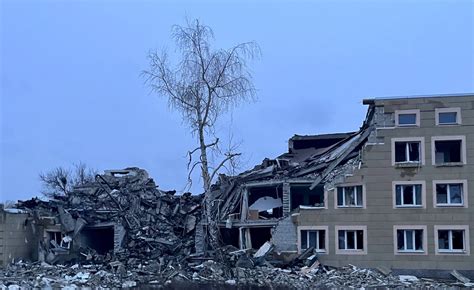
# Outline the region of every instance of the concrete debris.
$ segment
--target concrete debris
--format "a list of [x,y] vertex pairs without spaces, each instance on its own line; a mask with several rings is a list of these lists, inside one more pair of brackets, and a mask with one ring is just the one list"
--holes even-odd
[[123,170],[110,170],[101,175],[97,175],[95,181],[75,188],[65,196],[56,196],[47,202],[36,199],[18,202],[16,207],[31,212],[33,219],[32,224],[39,239],[38,260],[52,264],[68,262],[77,262],[83,260],[100,263],[119,261],[126,264],[131,259],[183,259],[193,252],[195,244],[194,234],[196,225],[201,220],[201,207],[202,197],[186,193],[180,196],[173,191],[159,190],[153,180],[144,169],[128,168]]
[[270,252],[273,248],[273,244],[270,242],[265,242],[254,255],[253,257],[255,258],[259,258],[263,257]]
[[419,280],[416,276],[408,275],[399,275],[399,279],[402,283],[413,282],[417,282]]
[[95,288],[122,288],[139,287],[149,285],[168,287],[179,285],[183,289],[192,284],[208,285],[222,285],[239,287],[245,285],[263,286],[275,289],[305,289],[328,288],[373,288],[377,287],[392,288],[404,287],[415,288],[443,288],[459,286],[459,282],[446,282],[427,279],[419,279],[413,276],[395,276],[390,274],[386,276],[376,271],[358,268],[352,265],[340,268],[325,267],[319,263],[308,268],[293,267],[285,269],[268,266],[249,268],[242,268],[207,260],[194,266],[190,263],[168,262],[162,264],[155,260],[140,261],[136,260],[125,268],[113,267],[107,264],[82,264],[77,267],[70,267],[59,265],[48,265],[44,263],[29,263],[19,262],[8,266],[5,270],[0,272],[0,288],[4,289],[37,288],[90,287]]
[[455,278],[461,282],[466,284],[469,283],[470,283],[470,279],[469,279],[458,272],[459,271],[453,270],[451,273],[451,275],[455,277]]

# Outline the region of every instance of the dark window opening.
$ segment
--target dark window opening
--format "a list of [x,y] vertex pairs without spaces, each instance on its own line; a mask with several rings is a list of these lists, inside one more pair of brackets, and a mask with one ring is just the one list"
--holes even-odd
[[326,231],[324,230],[301,230],[301,243],[300,245],[302,250],[312,247],[313,247],[318,251],[325,251],[326,247],[325,243],[325,239]]
[[272,218],[279,218],[283,216],[283,211],[282,202],[283,198],[282,185],[280,184],[275,186],[257,187],[250,188],[249,191],[248,203],[249,207],[249,213],[252,215],[251,219],[257,219],[261,218],[265,219]]
[[461,152],[462,144],[462,140],[446,140],[444,141],[435,141],[435,163],[438,164],[456,162],[462,162]]
[[463,251],[465,247],[464,246],[464,230],[438,230],[438,249],[441,251]]
[[344,250],[363,250],[364,239],[363,236],[363,231],[361,230],[339,230],[338,233],[338,245],[339,249]]
[[395,142],[395,162],[420,162],[420,147],[421,143],[419,142]]
[[397,230],[397,249],[400,251],[423,251],[423,230]]
[[363,189],[361,185],[359,186],[351,186],[337,187],[337,203],[338,207],[362,207],[363,205]]
[[291,184],[291,210],[297,209],[300,206],[323,207],[325,207],[324,200],[324,186],[322,185],[316,186],[313,190],[309,190],[310,184],[305,184],[297,185]]
[[261,228],[250,228],[250,237],[253,249],[258,249],[266,242],[271,240],[271,227],[265,227]]
[[113,251],[114,247],[114,227],[94,227],[92,228],[85,228],[81,231],[81,235],[82,245],[90,248],[95,250],[99,254],[103,255],[111,251]]
[[54,241],[53,243],[57,243],[55,244],[60,245],[62,240],[62,233],[60,232],[48,232],[49,237],[49,242]]
[[223,244],[227,245],[231,245],[236,247],[239,248],[239,229],[237,228],[230,228],[232,229],[224,228],[220,228],[220,232]]
[[462,205],[463,203],[463,184],[461,183],[455,183],[453,184],[436,184],[436,194],[437,204],[440,205]]
[[422,204],[422,185],[420,184],[417,184],[413,185],[396,185],[396,205],[399,206],[421,206]]

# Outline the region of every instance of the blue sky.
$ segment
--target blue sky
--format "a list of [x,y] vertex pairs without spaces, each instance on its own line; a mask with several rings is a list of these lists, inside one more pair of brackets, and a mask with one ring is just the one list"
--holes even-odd
[[[243,141],[239,150],[244,153],[242,169],[247,169],[267,157],[274,157],[287,150],[287,139],[294,134],[314,134],[357,130],[366,114],[361,99],[373,97],[474,92],[474,1],[177,1],[20,1],[4,0],[0,2],[1,16],[1,58],[1,135],[0,200],[24,199],[39,195],[40,185],[38,173],[59,166],[69,166],[80,161],[100,170],[136,166],[146,168],[161,188],[182,190],[186,182],[186,152],[196,144],[178,114],[168,109],[165,99],[150,93],[139,73],[148,66],[146,55],[151,50],[165,48],[174,51],[170,33],[172,24],[185,24],[185,18],[199,18],[201,22],[212,27],[216,37],[215,46],[226,48],[241,42],[256,40],[262,51],[262,59],[251,63],[259,100],[254,103],[243,105],[223,119],[218,128],[225,138],[230,127],[235,139]],[[193,193],[201,193],[196,175]]]

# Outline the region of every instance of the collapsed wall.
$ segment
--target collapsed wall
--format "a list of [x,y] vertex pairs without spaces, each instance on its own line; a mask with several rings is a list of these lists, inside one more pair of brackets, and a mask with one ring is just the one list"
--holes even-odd
[[96,177],[95,181],[75,188],[65,196],[55,196],[47,202],[36,199],[18,202],[17,207],[28,211],[38,237],[38,259],[52,263],[83,259],[101,261],[114,259],[176,257],[186,256],[194,252],[194,236],[195,228],[201,217],[201,196],[193,196],[190,192],[177,197],[174,191],[161,191],[145,170],[137,168],[127,168],[123,170],[110,170]]

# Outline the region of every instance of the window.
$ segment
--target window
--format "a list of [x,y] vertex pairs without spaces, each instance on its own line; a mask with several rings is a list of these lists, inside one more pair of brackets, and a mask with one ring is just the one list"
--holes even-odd
[[419,126],[420,124],[420,111],[418,110],[399,110],[395,111],[395,119],[396,126],[402,127],[413,126]]
[[399,184],[395,186],[396,196],[396,206],[399,207],[422,207],[422,184]]
[[444,163],[457,162],[461,162],[461,140],[448,140],[444,141],[435,141],[435,160],[436,164]]
[[325,239],[326,231],[324,230],[301,230],[301,249],[303,250],[308,248],[313,247],[319,252],[324,252],[326,247],[325,246]]
[[459,108],[437,108],[436,110],[435,108],[436,120],[436,125],[457,125],[461,124],[461,109]]
[[434,202],[434,207],[459,206],[467,206],[466,198],[467,188],[467,180],[453,180],[437,181],[433,181],[434,197],[435,201]]
[[432,159],[433,165],[451,165],[449,164],[458,165],[461,163],[465,164],[466,158],[465,140],[465,136],[440,136],[436,137],[432,137],[432,148],[433,146]]
[[337,187],[337,207],[363,207],[364,202],[363,201],[363,186],[361,185],[357,185],[355,186],[343,186]]
[[301,183],[303,184],[291,184],[290,193],[290,205],[292,210],[299,208],[327,208],[327,196],[323,186],[321,185],[316,186],[314,189],[310,190],[309,188],[311,184]]
[[435,245],[437,254],[469,254],[469,226],[465,225],[461,226],[446,225],[444,226],[435,226]]
[[420,159],[420,142],[395,142],[395,161],[396,163],[405,162],[415,162],[419,163]]
[[391,138],[392,148],[391,146],[392,154],[392,165],[399,167],[411,167],[415,166],[417,167],[424,163],[424,137],[410,137],[406,138]]
[[313,246],[317,252],[322,253],[328,253],[328,226],[300,226],[297,228],[298,238],[298,252],[300,253],[305,250]]
[[423,251],[423,230],[397,230],[397,242],[398,250],[401,251]]
[[412,254],[427,254],[427,231],[426,226],[418,225],[411,226],[409,225],[400,225],[398,226],[394,226],[394,244],[395,246],[394,251],[395,255]]
[[367,254],[367,247],[366,226],[336,226],[336,254]]

